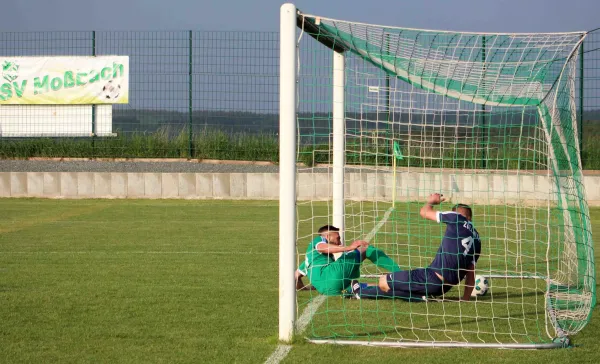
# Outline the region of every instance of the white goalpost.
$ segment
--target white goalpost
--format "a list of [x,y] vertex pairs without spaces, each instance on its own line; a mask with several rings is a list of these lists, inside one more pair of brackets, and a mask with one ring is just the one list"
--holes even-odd
[[[306,14],[291,4],[283,4],[280,15],[279,310],[279,340],[290,343],[298,333],[296,319],[303,307],[315,309],[305,335],[309,342],[392,347],[480,347],[537,349],[562,347],[589,322],[595,302],[595,271],[589,214],[583,187],[576,115],[574,81],[584,32],[531,34],[450,32],[365,24]],[[320,294],[316,291],[296,292],[294,274],[319,226],[330,224],[339,228],[343,243],[363,238],[392,258],[404,270],[425,267],[434,259],[445,228],[419,218],[419,208],[430,193],[441,193],[450,200],[439,208],[446,211],[459,202],[472,206],[474,223],[482,238],[482,252],[475,273],[491,280],[489,293],[467,302],[456,301],[463,287],[454,287],[444,298],[412,303],[402,300],[348,300],[343,293],[325,297],[323,306],[308,306]],[[373,282],[386,271],[368,262],[361,264],[361,280]]]
[[296,314],[296,301],[294,272],[296,265],[296,209],[295,205],[296,197],[296,85],[297,78],[296,73],[296,11],[295,7],[290,5],[281,6],[280,41],[280,128],[279,134],[280,156],[279,226],[279,340],[289,343],[293,338]]

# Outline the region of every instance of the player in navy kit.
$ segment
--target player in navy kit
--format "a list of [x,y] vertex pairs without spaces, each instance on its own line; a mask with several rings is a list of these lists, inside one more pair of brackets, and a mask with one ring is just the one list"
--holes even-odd
[[365,285],[353,281],[352,290],[356,298],[399,298],[411,301],[420,301],[425,300],[429,297],[437,297],[442,296],[466,277],[464,294],[462,300],[469,301],[475,282],[475,266],[481,252],[481,242],[477,231],[472,224],[472,210],[468,205],[460,204],[453,206],[452,211],[444,212],[437,211],[432,207],[439,204],[443,201],[442,194],[432,194],[425,205],[420,210],[421,217],[441,223],[445,223],[447,227],[441,244],[432,263],[426,268],[421,268],[408,271],[400,271],[381,275],[378,286],[365,287]]

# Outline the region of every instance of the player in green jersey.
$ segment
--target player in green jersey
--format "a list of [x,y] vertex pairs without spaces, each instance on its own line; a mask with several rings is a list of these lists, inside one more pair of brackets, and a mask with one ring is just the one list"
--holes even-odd
[[[360,278],[360,266],[364,259],[368,259],[382,269],[392,272],[400,271],[399,266],[381,250],[370,246],[368,242],[359,239],[348,246],[343,246],[341,240],[338,228],[327,224],[318,230],[319,236],[312,240],[307,249],[305,259],[296,272],[297,289],[310,289],[314,287],[319,293],[326,295],[337,295],[345,293],[353,279]],[[307,276],[313,287],[304,285],[302,281],[302,276]],[[334,254],[342,253],[336,260]]]

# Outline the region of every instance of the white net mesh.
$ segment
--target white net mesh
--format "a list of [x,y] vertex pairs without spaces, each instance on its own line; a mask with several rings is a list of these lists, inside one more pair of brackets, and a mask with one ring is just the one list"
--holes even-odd
[[[306,166],[298,168],[298,252],[302,260],[308,244],[320,226],[333,222],[332,190],[343,187],[345,202],[344,241],[366,238],[392,258],[403,270],[425,267],[433,260],[444,232],[441,227],[419,217],[419,209],[427,195],[440,192],[453,203],[469,203],[474,209],[474,222],[484,242],[476,274],[491,277],[490,292],[472,302],[454,302],[462,293],[462,287],[454,287],[441,302],[412,303],[401,301],[352,301],[331,295],[313,317],[310,336],[319,339],[383,341],[388,342],[513,345],[551,343],[555,337],[577,333],[588,322],[595,295],[595,278],[589,218],[582,185],[575,117],[574,90],[577,48],[585,35],[581,33],[541,34],[480,34],[441,32],[376,26],[301,15],[302,33],[299,58],[298,161]],[[345,175],[342,187],[332,184],[332,48],[345,52]],[[361,267],[362,277],[380,274],[387,270],[367,261]],[[319,292],[299,292],[300,308]]]

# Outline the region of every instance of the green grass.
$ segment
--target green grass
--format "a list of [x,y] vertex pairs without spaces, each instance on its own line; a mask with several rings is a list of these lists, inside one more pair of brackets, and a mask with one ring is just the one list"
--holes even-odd
[[0,200],[4,218],[0,224],[0,362],[236,362],[259,362],[268,356],[275,346],[277,308],[276,245],[263,243],[277,241],[277,230],[253,223],[250,216],[266,222],[272,219],[275,208],[253,203],[211,203],[177,202]]
[[164,127],[153,133],[134,132],[130,133],[122,133],[117,130],[117,137],[91,138],[58,138],[0,139],[0,158],[20,159],[35,157],[106,158],[189,158],[231,160],[269,161],[277,162],[279,150],[277,137],[272,134],[228,133],[217,130],[203,130],[194,134],[191,147],[191,155],[187,130],[174,130],[168,127]]
[[[277,271],[278,257],[277,202],[110,200],[72,200],[0,199],[0,363],[64,363],[79,362],[142,363],[158,362],[217,363],[262,363],[277,346]],[[596,311],[589,325],[574,338],[575,348],[561,350],[535,351],[448,349],[390,349],[359,347],[317,346],[298,339],[284,363],[364,362],[369,363],[445,363],[469,360],[475,362],[599,362],[600,318]],[[320,309],[308,334],[315,328],[338,323],[345,313],[335,310],[345,306],[351,312],[366,304],[371,311],[378,307],[376,302],[347,301],[332,298]],[[427,242],[437,239],[436,225],[414,221],[412,234]],[[389,301],[380,306],[381,320],[387,327],[394,324],[389,312],[407,310],[408,304]],[[600,231],[600,208],[591,210],[593,230]],[[308,234],[310,226],[306,222],[300,226],[301,234]],[[301,216],[307,216],[309,206],[300,205]],[[299,299],[301,305],[306,303],[309,293],[302,293]],[[447,311],[456,313],[456,304],[445,304]],[[493,296],[500,299],[510,292],[496,291]],[[349,321],[358,328],[366,321]],[[315,212],[327,214],[326,208],[320,206]],[[491,216],[501,212],[493,210],[485,212]],[[385,239],[386,228],[377,239]],[[355,212],[358,207],[354,204],[348,209]],[[495,227],[485,231],[492,236]]]

